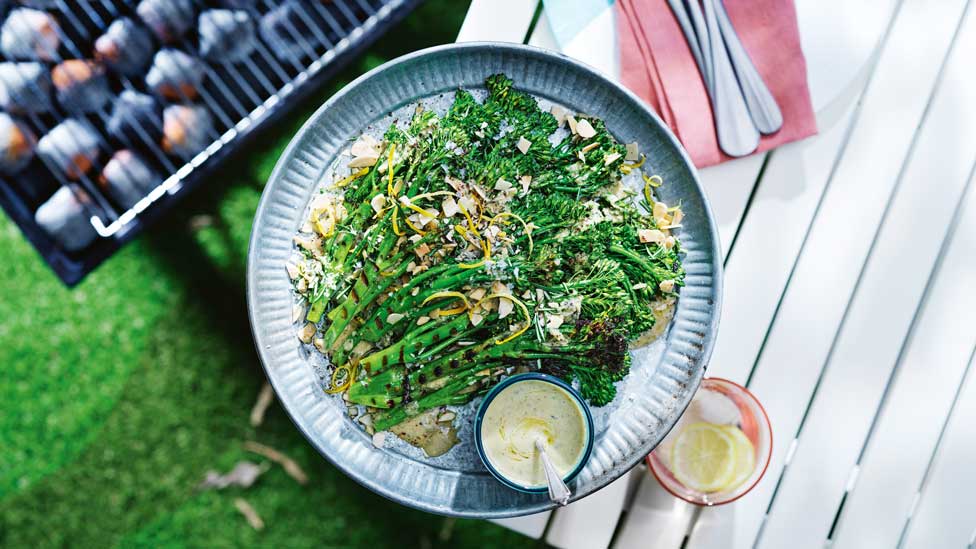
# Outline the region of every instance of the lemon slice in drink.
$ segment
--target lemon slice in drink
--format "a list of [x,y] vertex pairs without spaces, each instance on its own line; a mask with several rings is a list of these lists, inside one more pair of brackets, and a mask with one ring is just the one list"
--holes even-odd
[[671,469],[676,479],[690,489],[705,493],[720,491],[736,479],[737,467],[737,441],[722,426],[701,422],[688,425],[679,434],[671,450]]
[[723,487],[723,491],[730,491],[737,488],[752,476],[756,464],[755,457],[755,450],[753,444],[746,436],[741,429],[733,425],[725,425],[721,427],[735,441],[735,471],[733,478],[727,486]]

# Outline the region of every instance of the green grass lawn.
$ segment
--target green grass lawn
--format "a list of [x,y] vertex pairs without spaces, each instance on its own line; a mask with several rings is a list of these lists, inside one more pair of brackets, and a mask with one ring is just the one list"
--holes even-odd
[[[9,547],[327,547],[504,547],[532,545],[527,539],[482,521],[455,521],[407,509],[369,492],[333,469],[302,437],[278,405],[272,405],[262,426],[251,428],[247,416],[265,377],[253,349],[244,300],[244,266],[251,221],[264,183],[285,144],[309,113],[343,84],[381,62],[425,46],[453,41],[468,2],[430,0],[383,38],[329,86],[233,160],[167,218],[96,271],[72,292],[64,288],[5,216],[0,218],[0,406],[0,546]],[[262,460],[242,448],[245,440],[257,440],[287,453],[307,471],[311,482],[301,487],[275,465],[252,488],[199,493],[195,488],[208,469],[228,470],[240,459]],[[236,497],[246,498],[266,522],[264,530],[254,531],[232,505]]]

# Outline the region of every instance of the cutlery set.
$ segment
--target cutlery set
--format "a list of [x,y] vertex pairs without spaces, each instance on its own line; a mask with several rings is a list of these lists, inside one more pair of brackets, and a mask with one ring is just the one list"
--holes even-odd
[[757,149],[761,135],[773,134],[782,127],[783,117],[777,102],[761,77],[739,38],[721,0],[679,0],[667,0],[686,39],[705,84],[712,107],[719,146],[729,156],[738,157],[750,154]]

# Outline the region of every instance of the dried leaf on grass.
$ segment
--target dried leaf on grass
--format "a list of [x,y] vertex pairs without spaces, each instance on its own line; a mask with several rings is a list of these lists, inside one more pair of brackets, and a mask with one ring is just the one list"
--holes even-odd
[[263,422],[265,413],[273,400],[273,392],[270,383],[265,382],[260,391],[256,401],[252,409],[250,416],[250,424],[254,427],[260,426]]
[[263,456],[281,465],[287,474],[300,484],[304,485],[308,482],[308,478],[306,474],[296,462],[286,455],[275,449],[260,443],[253,441],[245,441],[244,448],[249,451]]
[[438,535],[438,539],[442,542],[448,542],[451,538],[453,534],[454,528],[456,523],[456,519],[452,517],[449,517],[444,519],[440,530]]
[[253,507],[247,501],[242,498],[235,498],[234,504],[237,509],[245,518],[252,528],[259,531],[264,528],[264,522]]
[[191,231],[195,232],[214,225],[214,221],[213,216],[202,214],[200,215],[195,215],[190,218],[188,224]]
[[223,489],[229,486],[235,486],[246,488],[252,486],[259,476],[265,472],[270,467],[266,464],[259,465],[248,461],[242,461],[237,463],[233,469],[225,474],[221,474],[217,471],[211,470],[207,472],[204,480],[198,485],[198,489],[202,490],[213,489]]

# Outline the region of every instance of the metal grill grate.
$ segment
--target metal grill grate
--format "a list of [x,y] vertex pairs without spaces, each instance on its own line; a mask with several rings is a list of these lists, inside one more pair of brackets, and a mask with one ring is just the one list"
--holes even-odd
[[[0,37],[0,99],[10,117],[0,127],[0,144],[10,160],[0,164],[0,203],[66,284],[76,283],[159,214],[172,206],[175,196],[189,189],[248,134],[284,111],[287,98],[312,90],[356,51],[372,41],[383,29],[407,13],[419,0],[142,0],[36,0],[20,2],[6,11]],[[135,70],[118,68],[111,59],[80,63],[95,58],[95,43],[114,23],[151,37],[153,51],[146,65],[160,68]],[[123,93],[132,99],[154,103],[143,114],[117,106]],[[14,165],[14,154],[32,146],[31,133],[39,145],[25,166]],[[210,30],[221,29],[223,41],[205,35],[202,14],[211,18]],[[144,51],[130,46],[122,54]],[[48,14],[50,25],[38,14]],[[244,54],[233,53],[243,44]]]

